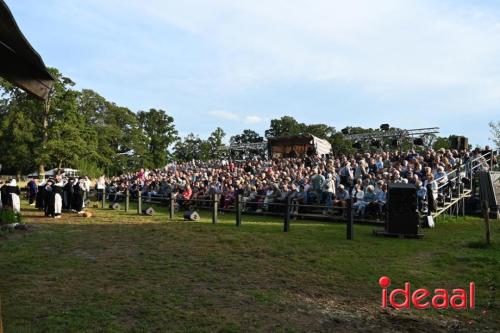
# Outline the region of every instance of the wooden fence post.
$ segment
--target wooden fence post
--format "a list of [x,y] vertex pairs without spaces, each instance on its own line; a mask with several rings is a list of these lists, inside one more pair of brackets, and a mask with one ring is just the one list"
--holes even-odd
[[102,208],[105,208],[106,202],[106,190],[105,187],[102,191],[102,199],[101,197],[102,204]]
[[215,193],[213,193],[212,196],[212,223],[215,224],[217,223],[218,204],[218,195]]
[[174,219],[175,209],[175,197],[173,193],[173,192],[170,193],[169,208],[169,216],[170,220],[172,220]]
[[138,189],[138,196],[137,211],[138,215],[142,215],[142,194],[140,189]]
[[287,195],[284,207],[284,221],[283,232],[289,232],[290,228],[290,215],[291,197],[288,195]]
[[486,244],[489,245],[491,244],[491,228],[489,218],[489,206],[487,201],[485,200],[482,201],[482,206],[485,224],[485,236]]
[[241,226],[241,195],[238,193],[235,198],[236,217],[236,225],[237,227]]
[[126,194],[125,201],[125,212],[128,213],[129,211],[130,198],[130,194],[128,189],[126,189],[125,196]]
[[354,236],[354,231],[353,226],[354,222],[353,203],[352,196],[347,202],[347,219],[346,223],[347,227],[347,238],[348,240],[352,240]]

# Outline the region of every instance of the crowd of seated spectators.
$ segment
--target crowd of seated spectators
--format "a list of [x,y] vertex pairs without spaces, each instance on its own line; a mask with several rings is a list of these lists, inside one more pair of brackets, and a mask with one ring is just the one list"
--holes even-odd
[[[401,152],[359,153],[349,156],[331,156],[261,160],[231,161],[225,160],[204,162],[198,161],[168,164],[164,168],[155,170],[142,170],[107,179],[101,178],[100,182],[106,182],[107,190],[110,194],[110,200],[116,199],[127,190],[135,197],[140,190],[143,199],[151,200],[174,197],[179,207],[200,206],[208,206],[213,193],[218,195],[220,209],[230,209],[234,207],[237,194],[241,194],[243,211],[265,212],[282,211],[282,204],[290,197],[294,205],[294,213],[320,209],[321,214],[342,214],[352,197],[355,213],[360,216],[371,215],[378,217],[384,213],[388,183],[410,183],[416,185],[420,211],[435,210],[435,205],[440,185],[448,183],[447,175],[461,165],[466,165],[473,160],[483,169],[488,168],[487,160],[476,159],[482,153],[478,149],[472,152],[440,149],[436,151],[430,149],[422,152],[413,151]],[[468,173],[464,172],[462,176],[466,178]]]

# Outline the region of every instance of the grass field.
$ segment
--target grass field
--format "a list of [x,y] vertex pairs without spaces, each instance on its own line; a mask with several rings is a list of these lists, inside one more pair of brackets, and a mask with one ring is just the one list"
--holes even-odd
[[[423,240],[373,237],[371,226],[355,226],[355,240],[345,240],[345,225],[292,221],[291,232],[283,234],[281,219],[244,216],[242,227],[234,226],[234,215],[221,215],[219,225],[210,224],[208,212],[202,213],[202,222],[182,222],[179,215],[175,222],[168,221],[166,212],[162,211],[153,217],[143,217],[130,213],[94,209],[95,217],[88,220],[67,214],[62,220],[44,219],[38,211],[25,207],[25,221],[33,226],[32,232],[11,234],[0,238],[0,292],[5,332],[163,332],[168,331],[191,332],[311,332],[316,331],[345,332],[391,332],[500,331],[499,283],[500,279],[500,223],[493,221],[493,247],[482,247],[483,222],[476,218],[439,220],[436,229],[426,230]],[[416,287],[439,288],[465,288],[470,280],[476,283],[476,309],[458,312],[453,310],[381,310],[380,305],[381,290],[377,281],[382,274],[391,277],[394,287],[402,287],[406,280]]]

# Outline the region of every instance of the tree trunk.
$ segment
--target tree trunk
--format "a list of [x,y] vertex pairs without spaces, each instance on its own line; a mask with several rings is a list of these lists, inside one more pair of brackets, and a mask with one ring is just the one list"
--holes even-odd
[[58,164],[58,174],[62,173],[61,172],[62,167],[63,163],[63,160],[61,159]]
[[47,147],[48,137],[48,125],[50,106],[50,93],[49,96],[45,103],[45,108],[43,116],[43,129],[42,146],[42,150],[41,152],[43,157],[39,165],[39,179],[41,180],[45,179],[45,156]]
[[486,243],[487,245],[491,245],[491,227],[489,217],[490,210],[489,209],[489,205],[487,201],[485,199],[482,203],[483,212],[485,225],[485,237]]
[[16,181],[19,182],[21,178],[21,172],[19,169],[16,174]]

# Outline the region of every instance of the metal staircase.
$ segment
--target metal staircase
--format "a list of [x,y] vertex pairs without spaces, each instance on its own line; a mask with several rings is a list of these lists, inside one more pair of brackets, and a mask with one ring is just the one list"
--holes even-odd
[[[495,212],[495,218],[498,214],[498,205],[494,195],[496,191],[496,198],[500,198],[500,172],[492,172],[494,151],[490,151],[470,159],[464,163],[459,165],[456,169],[450,172],[445,176],[436,179],[437,183],[438,181],[447,177],[448,181],[438,186],[438,197],[436,201],[436,210],[430,214],[435,220],[438,216],[445,215],[457,216],[460,214],[465,216],[465,209],[467,202],[470,198],[474,198],[478,200],[489,200],[490,210]],[[490,185],[496,189],[488,191],[488,182],[485,175],[490,179]]]

